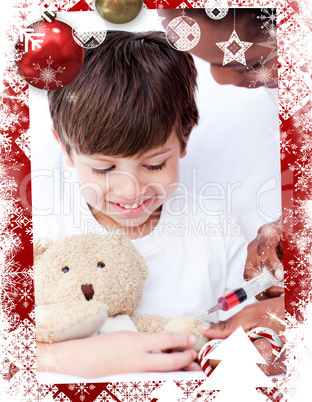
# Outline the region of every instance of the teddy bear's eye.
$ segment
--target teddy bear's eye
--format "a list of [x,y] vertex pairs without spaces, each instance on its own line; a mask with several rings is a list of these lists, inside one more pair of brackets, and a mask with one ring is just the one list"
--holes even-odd
[[65,273],[69,272],[69,268],[66,266],[62,268],[62,272]]
[[105,264],[101,262],[98,262],[97,267],[100,268],[104,268],[105,266]]

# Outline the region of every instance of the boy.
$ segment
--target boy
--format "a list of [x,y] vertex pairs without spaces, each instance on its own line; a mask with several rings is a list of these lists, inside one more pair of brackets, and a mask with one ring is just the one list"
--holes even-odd
[[[65,196],[59,214],[54,216],[61,237],[75,233],[101,233],[121,228],[131,239],[146,261],[149,269],[142,300],[135,314],[161,314],[167,317],[176,317],[182,315],[200,315],[228,289],[241,285],[246,244],[234,222],[224,220],[217,206],[208,200],[202,200],[184,191],[177,191],[179,176],[179,159],[185,156],[187,142],[192,129],[199,119],[195,101],[196,71],[191,55],[170,48],[163,33],[135,33],[114,31],[108,33],[104,42],[97,48],[86,51],[84,66],[78,77],[67,87],[48,93],[54,134],[64,152],[67,164],[72,168],[73,200],[72,208],[68,213],[64,212],[69,203]],[[53,344],[53,349],[62,372],[85,377],[93,377],[132,371],[170,371],[185,368],[198,370],[199,366],[193,363],[197,353],[191,349],[181,352],[154,354],[155,350],[167,351],[176,347],[190,348],[196,340],[189,334],[146,334],[119,332],[96,337]],[[39,357],[47,346],[39,343]],[[38,358],[38,371],[45,368]],[[71,93],[75,95],[74,101],[69,101]],[[76,172],[79,189],[75,185]]]

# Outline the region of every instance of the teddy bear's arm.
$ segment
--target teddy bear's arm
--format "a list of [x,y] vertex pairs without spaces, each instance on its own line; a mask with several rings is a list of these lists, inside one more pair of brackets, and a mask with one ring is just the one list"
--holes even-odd
[[169,332],[186,333],[186,332],[194,334],[197,338],[196,344],[191,347],[198,351],[210,340],[204,336],[198,327],[204,323],[203,321],[191,316],[182,316],[177,318],[170,320],[167,324],[164,329],[165,332]]
[[199,351],[201,348],[209,339],[205,337],[198,328],[198,324],[199,325],[203,324],[203,322],[193,317],[188,316],[184,316],[173,319],[168,319],[156,314],[154,315],[143,315],[136,317],[131,318],[135,324],[137,328],[140,332],[161,332],[159,331],[178,333],[185,333],[187,332],[195,334],[197,338],[197,341],[193,348]]
[[150,315],[148,314],[144,314],[146,315],[141,315],[136,317],[132,317],[132,320],[134,323],[139,332],[145,332],[152,333],[159,332],[163,331],[165,327],[170,320],[158,314],[154,314]]
[[57,342],[71,339],[87,337],[93,335],[103,325],[107,318],[107,306],[101,302],[91,300],[87,304],[83,301],[56,303],[58,304],[44,305],[36,306],[35,310],[36,324],[36,340],[40,342]]
[[138,331],[135,325],[129,316],[130,315],[123,314],[122,315],[118,315],[114,317],[108,317],[105,323],[102,327],[99,332],[102,334],[103,333],[108,333],[118,331],[133,331],[137,332]]

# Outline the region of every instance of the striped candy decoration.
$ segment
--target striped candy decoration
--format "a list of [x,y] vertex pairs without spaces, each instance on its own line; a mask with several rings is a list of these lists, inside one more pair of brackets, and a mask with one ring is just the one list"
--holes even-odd
[[[253,329],[247,333],[248,338],[253,342],[258,339],[262,338],[268,340],[272,347],[272,354],[277,358],[279,357],[282,349],[282,342],[279,337],[274,330],[264,327],[258,327]],[[201,365],[202,369],[207,376],[209,376],[213,370],[209,363],[209,353],[217,347],[224,339],[215,339],[208,342],[202,347],[198,356],[198,359]]]
[[257,327],[259,328],[255,328],[247,333],[247,335],[252,342],[256,340],[261,338],[265,339],[269,341],[272,347],[272,354],[277,358],[279,357],[282,349],[282,343],[279,337],[274,330],[264,327]]
[[[274,330],[264,327],[258,327],[253,329],[247,333],[248,338],[253,342],[258,339],[262,338],[269,341],[272,347],[272,353],[277,359],[280,355],[282,348],[282,343],[279,337]],[[223,339],[215,339],[208,342],[201,348],[198,358],[200,364],[203,371],[208,378],[212,374],[213,370],[209,362],[209,355],[219,344],[223,342]],[[274,402],[280,402],[282,398],[282,394],[281,394],[276,387],[268,388],[259,387],[258,389],[260,390]]]
[[213,369],[210,365],[209,362],[209,358],[208,356],[210,352],[216,348],[219,344],[223,342],[223,340],[221,339],[215,339],[206,343],[201,349],[198,356],[198,359],[200,363],[202,369],[208,378],[209,377],[213,371]]

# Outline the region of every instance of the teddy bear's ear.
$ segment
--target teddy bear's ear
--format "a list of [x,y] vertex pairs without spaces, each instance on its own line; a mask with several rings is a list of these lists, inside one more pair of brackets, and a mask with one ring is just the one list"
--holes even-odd
[[33,246],[33,251],[34,259],[38,258],[41,255],[55,242],[55,239],[49,238],[42,238],[38,239],[34,239]]

